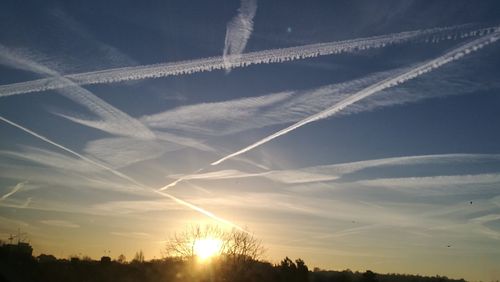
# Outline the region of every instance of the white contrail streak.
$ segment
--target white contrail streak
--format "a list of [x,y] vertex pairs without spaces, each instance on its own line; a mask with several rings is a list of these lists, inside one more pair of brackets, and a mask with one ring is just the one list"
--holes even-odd
[[[480,35],[491,32],[494,28],[489,27],[468,31],[460,31],[471,27],[471,24],[455,26],[403,32],[371,37],[315,44],[245,53],[231,61],[231,68],[244,67],[256,64],[278,63],[327,55],[352,52],[374,48],[381,48],[388,45],[397,44],[413,41],[423,41],[436,42],[440,40],[445,40]],[[70,81],[64,81],[54,78],[48,78],[0,86],[0,97],[26,93],[58,89],[70,86],[74,83],[81,85],[109,83],[131,80],[137,80],[149,78],[156,78],[225,69],[226,65],[222,56],[176,62],[111,69],[91,72],[73,74],[64,76]]]
[[143,186],[131,178],[107,166],[97,162],[70,149],[51,140],[35,132],[16,123],[7,119],[0,115],[0,120],[5,122],[29,134],[50,144],[77,157],[91,164],[108,171],[117,176],[125,179],[132,182],[139,186]]
[[426,164],[457,164],[468,162],[474,163],[483,162],[500,162],[500,154],[437,154],[435,155],[426,155],[406,156],[367,160],[345,163],[307,167],[289,170],[267,170],[263,172],[247,172],[236,170],[222,170],[203,173],[196,172],[192,174],[179,177],[177,181],[172,183],[168,188],[173,186],[180,181],[199,180],[216,180],[237,179],[257,177],[262,177],[279,183],[292,184],[320,182],[337,180],[345,175],[355,173],[370,168],[397,166],[406,166]]
[[213,219],[230,226],[236,228],[241,231],[246,232],[247,232],[245,229],[229,221],[219,217],[212,213],[208,211],[190,203],[178,198],[164,192],[152,189],[153,192],[168,198],[180,204],[198,212]]
[[160,188],[154,191],[163,191],[172,187],[176,186],[179,182],[190,179],[190,177],[194,174],[196,174],[202,171],[205,168],[200,168],[202,169],[199,169],[193,173],[179,178],[175,181]]
[[0,62],[9,66],[22,69],[43,75],[47,75],[59,82],[69,86],[69,87],[57,91],[62,95],[70,99],[86,108],[94,114],[103,119],[103,121],[96,121],[84,120],[68,116],[61,115],[75,122],[82,124],[115,134],[129,136],[141,139],[154,139],[155,134],[140,122],[127,114],[111,105],[89,91],[76,84],[56,71],[38,63],[26,56],[21,55],[0,44]]
[[443,55],[412,68],[409,70],[391,78],[386,79],[374,84],[335,104],[330,108],[308,117],[292,125],[266,137],[234,153],[228,155],[210,164],[217,165],[226,160],[242,154],[251,150],[293,130],[312,122],[330,117],[341,110],[350,105],[369,96],[388,88],[396,86],[440,67],[446,64],[459,59],[465,55],[475,51],[500,39],[500,27],[496,27],[493,33],[481,37],[452,50]]
[[0,196],[0,201],[4,200],[11,196],[17,192],[24,187],[24,186],[27,182],[28,181],[24,181],[17,184],[13,187],[11,191],[5,194],[1,197]]
[[45,137],[31,130],[20,125],[1,116],[0,115],[0,120],[5,122],[27,133],[48,143],[73,155],[91,164],[110,172],[115,175],[132,183],[145,190],[148,190],[173,200],[178,203],[182,205],[207,216],[222,223],[227,224],[238,229],[245,230],[237,225],[231,222],[219,217],[214,214],[199,207],[188,202],[171,195],[164,192],[158,191],[152,188],[143,185],[132,178],[116,170],[105,165],[101,164],[78,153]]
[[238,15],[236,16],[227,24],[225,40],[225,45],[223,51],[223,60],[225,64],[227,74],[231,69],[232,61],[240,57],[244,50],[253,30],[253,19],[256,13],[257,7],[257,0],[241,0],[241,4],[238,10]]

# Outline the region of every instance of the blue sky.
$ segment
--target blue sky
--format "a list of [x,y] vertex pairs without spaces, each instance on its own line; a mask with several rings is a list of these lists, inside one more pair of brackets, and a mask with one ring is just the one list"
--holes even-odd
[[286,256],[303,258],[308,265],[329,268],[446,275],[474,280],[499,280],[500,246],[500,102],[499,7],[495,1],[291,1],[244,1],[201,1],[155,1],[136,3],[131,1],[81,2],[51,1],[2,1],[0,12],[0,168],[0,235],[5,238],[19,228],[28,233],[36,251],[63,256],[83,254],[99,257],[109,249],[114,256],[124,253],[129,257],[142,248],[147,258],[160,257],[166,237],[192,223],[247,227],[268,247],[267,260],[277,261]]

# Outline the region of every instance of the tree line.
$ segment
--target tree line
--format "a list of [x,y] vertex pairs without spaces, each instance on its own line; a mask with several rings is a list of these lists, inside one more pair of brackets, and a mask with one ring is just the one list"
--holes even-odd
[[133,260],[129,262],[121,262],[117,259],[113,260],[104,259],[98,260],[81,259],[74,257],[70,259],[48,259],[43,255],[36,257],[29,257],[10,259],[4,254],[0,254],[0,281],[25,282],[29,281],[50,282],[82,282],[86,281],[113,282],[117,281],[130,282],[134,281],[149,282],[171,281],[176,282],[258,282],[380,282],[466,282],[462,279],[456,280],[441,276],[429,277],[414,275],[392,274],[378,274],[371,271],[361,272],[353,272],[349,270],[339,271],[315,270],[311,272],[303,260],[299,259],[293,260],[287,257],[277,264],[256,260],[248,260],[240,262],[237,269],[233,269],[234,265],[221,263],[200,266],[191,261],[174,258],[167,258],[148,261]]
[[[464,282],[464,280],[454,280],[439,276],[433,277],[393,274],[377,274],[369,270],[365,272],[339,271],[328,271],[315,268],[312,272],[301,258],[293,260],[287,256],[277,264],[273,264],[262,259],[265,250],[260,240],[256,239],[252,234],[244,230],[235,229],[227,230],[212,226],[192,226],[179,233],[175,233],[168,238],[164,251],[164,258],[146,261],[142,251],[137,252],[129,263],[123,254],[114,259],[108,256],[104,256],[99,260],[94,260],[89,257],[71,257],[67,259],[58,259],[51,255],[41,254],[37,258],[25,253],[16,253],[14,248],[0,248],[0,282],[9,281],[72,282],[95,281],[105,282],[112,281],[129,281],[154,282],[158,281],[207,282],[338,282],[393,282],[397,281],[418,282]],[[207,238],[216,238],[219,243],[215,255],[208,260],[202,262],[197,259],[196,248],[196,243]]]

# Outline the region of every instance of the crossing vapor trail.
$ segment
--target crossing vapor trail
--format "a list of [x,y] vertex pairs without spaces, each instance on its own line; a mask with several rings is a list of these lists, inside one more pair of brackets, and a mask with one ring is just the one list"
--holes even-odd
[[465,44],[450,51],[443,55],[419,65],[413,67],[409,70],[378,82],[369,86],[350,96],[340,101],[329,108],[316,114],[312,115],[258,141],[234,153],[228,155],[210,164],[217,165],[224,161],[249,151],[274,139],[290,132],[309,123],[319,120],[327,118],[333,115],[348,106],[354,103],[385,89],[393,87],[431,71],[436,69],[446,64],[459,59],[466,55],[494,42],[500,39],[500,27],[496,27],[493,33],[484,36]]
[[471,24],[462,25],[402,32],[370,37],[339,41],[260,51],[246,53],[235,56],[229,55],[225,57],[221,56],[168,63],[111,69],[90,72],[64,75],[70,82],[59,79],[47,78],[0,86],[0,97],[26,93],[58,89],[71,86],[72,84],[83,85],[109,83],[132,80],[164,77],[227,69],[227,61],[231,62],[230,67],[233,69],[258,64],[278,63],[335,54],[347,53],[415,41],[430,42],[481,35],[491,32],[495,29],[490,27],[470,30]]
[[75,122],[82,124],[115,134],[133,137],[140,139],[154,139],[155,135],[145,126],[137,120],[129,115],[106,102],[88,90],[76,84],[56,71],[44,65],[39,63],[25,55],[20,54],[0,44],[0,64],[4,64],[8,66],[21,69],[49,77],[64,84],[69,87],[57,90],[60,94],[84,107],[101,119],[97,121],[81,119],[61,114],[59,114]]
[[91,164],[107,171],[125,180],[126,180],[142,189],[146,190],[170,199],[190,209],[200,213],[222,223],[227,224],[240,230],[244,231],[244,229],[237,225],[229,221],[219,217],[212,213],[202,208],[164,192],[156,190],[150,187],[145,186],[134,179],[112,168],[100,163],[93,160],[70,149],[41,135],[2,116],[0,116],[0,120],[25,132],[45,142],[50,144],[75,156]]
[[[253,19],[256,13],[257,7],[257,0],[241,0],[240,8],[238,10],[238,15],[233,18],[227,25],[226,31],[225,44],[223,52],[223,59],[226,65],[226,73],[230,72],[232,61],[233,60],[242,54],[253,31]],[[227,58],[231,56],[231,60]]]

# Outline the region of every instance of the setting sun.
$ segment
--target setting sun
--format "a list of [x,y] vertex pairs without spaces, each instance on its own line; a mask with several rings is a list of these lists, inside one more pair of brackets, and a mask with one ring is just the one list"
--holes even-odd
[[204,238],[206,239],[199,239],[195,241],[194,246],[194,252],[197,257],[201,260],[203,261],[208,259],[219,254],[222,245],[222,241],[218,239]]

